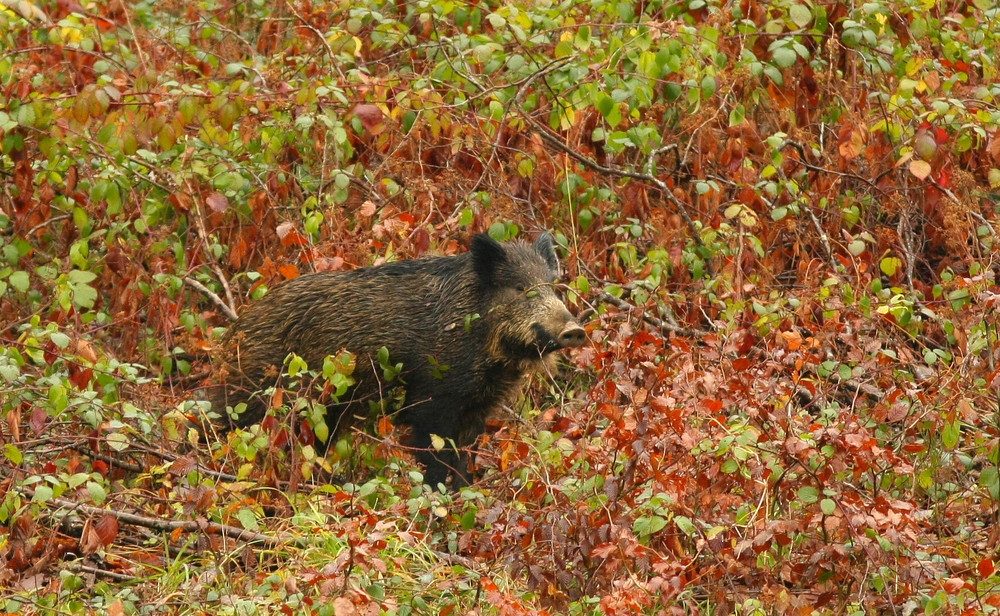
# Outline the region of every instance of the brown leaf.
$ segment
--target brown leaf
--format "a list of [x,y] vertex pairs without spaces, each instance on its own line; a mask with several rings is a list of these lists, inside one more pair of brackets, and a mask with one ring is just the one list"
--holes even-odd
[[298,267],[293,264],[286,264],[278,267],[278,271],[286,280],[290,280],[296,278],[300,276],[300,271]]
[[192,456],[185,456],[180,458],[179,458],[172,462],[168,469],[171,474],[175,476],[181,476],[185,475],[197,467],[197,462]]
[[224,195],[218,192],[213,192],[206,197],[206,204],[215,212],[221,213],[226,211],[229,205],[228,200]]
[[357,616],[358,613],[357,609],[349,599],[345,597],[339,597],[334,600],[334,612],[335,616]]
[[114,602],[109,605],[106,612],[108,616],[124,616],[125,614],[123,603],[120,599],[116,599]]
[[965,587],[965,582],[963,579],[955,577],[945,579],[942,583],[943,588],[948,594],[955,595]]
[[376,210],[376,204],[370,200],[366,200],[358,210],[358,216],[363,219],[367,219],[372,217]]
[[98,521],[94,528],[102,544],[106,547],[112,544],[117,537],[119,530],[119,521],[113,514],[106,514]]
[[80,550],[82,554],[87,555],[93,554],[103,547],[100,536],[95,529],[91,521],[87,520],[84,526],[79,543]]
[[80,357],[92,363],[97,362],[98,358],[93,346],[89,341],[82,339],[76,339],[74,347],[74,352]]
[[800,348],[803,342],[802,335],[795,331],[783,331],[779,333],[781,338],[785,343],[790,351],[795,351]]
[[44,429],[48,422],[48,416],[44,408],[40,406],[35,406],[29,419],[29,425],[36,434],[40,434]]
[[8,412],[6,417],[8,430],[11,442],[18,442],[21,440],[20,433],[21,413],[15,408]]

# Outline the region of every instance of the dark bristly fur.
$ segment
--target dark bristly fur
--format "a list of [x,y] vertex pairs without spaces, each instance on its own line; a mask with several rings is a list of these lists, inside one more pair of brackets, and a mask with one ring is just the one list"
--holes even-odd
[[545,233],[532,245],[516,242],[500,244],[484,234],[475,237],[470,252],[450,257],[429,257],[343,272],[306,275],[278,286],[244,312],[224,337],[216,388],[212,396],[213,408],[221,413],[225,407],[247,402],[247,409],[236,422],[243,427],[261,420],[267,408],[264,400],[254,394],[276,383],[285,357],[292,351],[304,358],[312,369],[320,369],[324,357],[346,349],[357,355],[355,377],[357,383],[338,406],[327,410],[331,431],[353,415],[367,413],[368,403],[386,394],[376,354],[381,347],[388,347],[392,363],[402,362],[406,394],[404,406],[393,420],[410,428],[412,446],[419,449],[418,460],[426,467],[425,482],[436,487],[454,470],[456,486],[466,481],[464,465],[453,449],[431,450],[431,434],[453,440],[458,447],[470,446],[484,430],[486,417],[514,391],[523,376],[560,348],[582,346],[585,334],[554,291],[557,263],[551,238]]

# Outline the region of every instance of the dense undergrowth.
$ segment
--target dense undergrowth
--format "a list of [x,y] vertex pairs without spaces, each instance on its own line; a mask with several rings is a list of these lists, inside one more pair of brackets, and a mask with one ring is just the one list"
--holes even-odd
[[[306,2],[3,0],[0,10],[0,595],[0,610],[12,613],[595,614],[997,613],[1000,371],[998,345],[1000,194],[1000,11],[988,0],[588,2]],[[255,428],[199,444],[185,422],[209,377],[211,354],[233,310],[300,273],[461,251],[472,233],[528,237],[553,229],[562,248],[568,302],[586,323],[591,343],[566,358],[560,374],[539,376],[481,444],[479,483],[453,496],[427,491],[385,421],[338,444],[326,458]]]

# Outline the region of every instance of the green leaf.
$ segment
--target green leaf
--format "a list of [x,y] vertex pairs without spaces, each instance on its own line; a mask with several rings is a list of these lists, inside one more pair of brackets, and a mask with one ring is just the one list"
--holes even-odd
[[71,270],[67,276],[69,281],[73,284],[83,284],[91,282],[97,278],[96,274],[87,270]]
[[440,436],[436,434],[431,434],[431,445],[434,450],[438,451],[443,450],[446,444],[444,439]]
[[73,298],[73,302],[77,307],[82,308],[89,309],[94,307],[98,294],[95,288],[85,284],[77,284],[72,286]]
[[820,501],[820,507],[822,512],[826,515],[831,515],[835,512],[836,508],[836,502],[829,498],[825,498]]
[[23,459],[23,454],[15,445],[7,443],[4,447],[4,456],[14,465],[20,465]]
[[615,106],[615,101],[609,96],[605,94],[602,98],[598,100],[596,107],[601,114],[606,118],[611,112]]
[[705,76],[701,82],[701,91],[704,99],[706,99],[712,96],[717,90],[717,82],[714,76]]
[[946,449],[953,450],[958,444],[960,439],[961,429],[960,423],[957,419],[953,421],[945,423],[941,432],[941,440]]
[[122,451],[129,446],[128,438],[123,434],[118,432],[114,432],[107,435],[106,440],[107,445],[115,451]]
[[633,525],[633,530],[636,535],[640,537],[648,537],[660,531],[667,525],[667,520],[660,516],[644,516],[636,519]]
[[311,422],[314,433],[317,439],[322,442],[327,442],[329,438],[329,428],[325,420],[325,415],[320,409],[320,417]]
[[243,528],[247,530],[255,531],[259,529],[259,527],[256,516],[252,510],[248,508],[242,508],[236,512],[236,517]]
[[793,5],[789,10],[789,16],[794,24],[800,28],[806,28],[812,20],[812,14],[809,8],[804,5]]
[[34,107],[30,104],[23,104],[14,111],[14,119],[22,126],[30,127],[34,125],[36,121],[36,115],[34,111]]
[[679,530],[692,537],[697,537],[698,533],[692,521],[687,516],[675,516],[674,521]]
[[103,485],[94,481],[88,481],[86,485],[89,494],[93,503],[97,505],[103,504],[107,498],[107,492]]
[[817,488],[810,486],[804,486],[798,490],[798,497],[803,503],[810,504],[817,502],[819,499],[819,492]]
[[589,50],[591,41],[591,27],[588,25],[582,25],[578,30],[575,37],[575,46],[582,51],[586,51]]
[[772,57],[774,64],[780,68],[787,68],[793,65],[797,61],[798,57],[794,50],[786,46],[779,46],[772,49]]
[[731,111],[729,115],[729,126],[736,126],[740,124],[744,121],[746,113],[745,108],[742,104],[737,104]]
[[30,287],[30,282],[28,273],[24,271],[16,271],[11,273],[8,279],[9,284],[17,291],[24,294]]
[[990,496],[994,501],[1000,498],[1000,476],[997,467],[992,465],[984,467],[980,474],[980,484],[989,491]]
[[43,503],[49,501],[53,496],[53,489],[49,486],[41,485],[34,488],[34,495],[31,502],[39,502]]
[[61,413],[68,405],[68,397],[66,387],[60,383],[55,383],[49,389],[48,399],[52,408],[56,414]]
[[54,344],[61,349],[65,349],[68,347],[70,340],[69,336],[61,332],[52,332],[49,337]]

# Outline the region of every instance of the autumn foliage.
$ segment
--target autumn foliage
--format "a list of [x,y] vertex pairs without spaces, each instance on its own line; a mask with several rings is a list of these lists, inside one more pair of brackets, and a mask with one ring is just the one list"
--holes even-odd
[[[255,609],[310,614],[619,614],[995,613],[1000,607],[998,504],[1000,497],[1000,250],[1000,14],[992,1],[638,2],[308,2],[2,0],[0,15],[0,613],[239,613]],[[528,238],[552,230],[565,266],[561,287],[591,342],[565,357],[560,373],[536,376],[522,398],[492,423],[475,456],[481,480],[456,495],[428,491],[392,423],[377,417],[320,457],[312,445],[318,410],[309,394],[344,382],[353,359],[341,355],[324,367],[291,362],[262,427],[198,441],[186,419],[197,413],[218,341],[239,308],[297,275],[465,250],[473,233]]]

